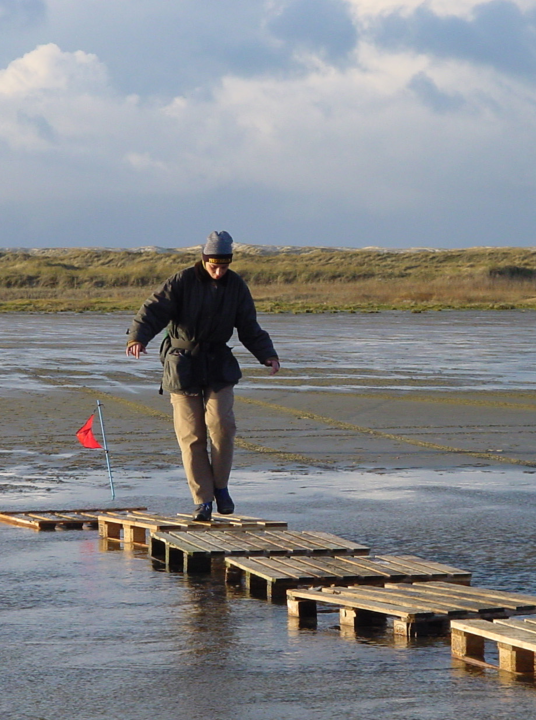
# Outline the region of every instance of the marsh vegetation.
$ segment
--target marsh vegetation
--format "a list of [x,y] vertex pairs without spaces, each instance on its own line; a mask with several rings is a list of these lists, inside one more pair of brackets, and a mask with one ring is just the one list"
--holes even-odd
[[[403,309],[418,311],[453,308],[493,309],[536,308],[536,250],[520,248],[477,248],[465,250],[428,250],[388,251],[372,249],[284,248],[275,251],[255,246],[242,246],[235,254],[233,267],[249,284],[259,310],[270,312],[372,312],[387,309]],[[199,252],[191,249],[162,251],[152,249],[132,251],[91,249],[51,249],[31,251],[0,251],[0,311],[135,311],[146,297],[169,276],[198,260]]]

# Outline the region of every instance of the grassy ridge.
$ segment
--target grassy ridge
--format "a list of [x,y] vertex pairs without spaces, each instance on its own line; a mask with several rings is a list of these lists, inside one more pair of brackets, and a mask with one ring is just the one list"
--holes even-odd
[[[249,284],[260,310],[275,312],[299,312],[372,311],[384,309],[403,309],[420,310],[450,308],[536,308],[536,250],[520,248],[478,248],[466,250],[420,251],[341,250],[311,248],[291,248],[263,255],[263,249],[247,246],[236,251],[233,267]],[[99,311],[136,310],[148,294],[170,275],[198,260],[199,252],[118,251],[82,249],[0,252],[0,311]]]

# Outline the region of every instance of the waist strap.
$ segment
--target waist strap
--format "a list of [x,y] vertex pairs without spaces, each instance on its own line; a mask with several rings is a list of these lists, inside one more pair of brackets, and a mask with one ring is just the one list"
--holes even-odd
[[190,351],[192,355],[196,355],[203,351],[212,351],[218,348],[222,348],[226,346],[224,342],[215,343],[203,341],[199,342],[187,341],[189,340],[169,336],[172,349],[185,350]]

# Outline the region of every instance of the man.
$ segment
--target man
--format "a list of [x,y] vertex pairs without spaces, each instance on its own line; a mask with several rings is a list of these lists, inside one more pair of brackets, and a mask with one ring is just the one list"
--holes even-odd
[[195,506],[194,521],[210,521],[214,498],[220,514],[234,513],[234,505],[227,488],[231,469],[236,428],[233,409],[234,387],[242,375],[239,366],[227,344],[236,328],[241,342],[261,363],[271,368],[271,376],[278,372],[280,364],[269,335],[258,324],[253,300],[245,282],[229,268],[233,256],[232,237],[225,231],[210,233],[204,247],[201,261],[169,278],[143,305],[131,325],[126,353],[138,359],[145,352],[147,344],[162,330],[167,327],[167,333],[161,346],[160,356],[164,366],[162,389],[170,393],[175,429],[189,486]]

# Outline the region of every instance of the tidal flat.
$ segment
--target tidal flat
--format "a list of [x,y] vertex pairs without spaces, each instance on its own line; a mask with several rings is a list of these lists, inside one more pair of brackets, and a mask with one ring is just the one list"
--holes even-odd
[[[413,554],[473,571],[473,585],[536,594],[536,462],[534,416],[536,408],[536,312],[446,312],[434,314],[261,315],[261,323],[272,336],[282,360],[282,372],[273,378],[234,342],[245,376],[236,389],[238,440],[231,488],[240,514],[284,520],[296,530],[322,530],[370,546],[372,553]],[[451,659],[448,639],[440,637],[400,641],[387,630],[365,635],[341,634],[337,614],[321,614],[317,629],[298,629],[288,622],[286,606],[249,597],[244,590],[225,586],[221,570],[197,577],[162,571],[142,549],[130,550],[100,541],[96,530],[40,532],[0,524],[0,615],[3,624],[1,718],[12,720],[167,720],[183,714],[198,720],[345,719],[456,720],[462,714],[481,720],[531,717],[536,699],[536,683],[489,670],[471,668]],[[0,315],[1,388],[0,510],[143,506],[160,513],[190,512],[190,501],[172,429],[169,399],[159,395],[158,339],[139,362],[124,356],[129,314],[6,314]],[[112,503],[103,454],[80,447],[74,434],[94,410],[97,398],[102,402],[117,496]]]

